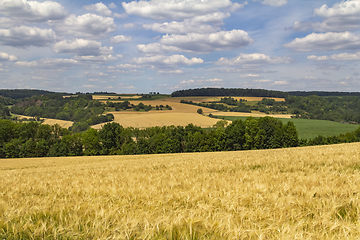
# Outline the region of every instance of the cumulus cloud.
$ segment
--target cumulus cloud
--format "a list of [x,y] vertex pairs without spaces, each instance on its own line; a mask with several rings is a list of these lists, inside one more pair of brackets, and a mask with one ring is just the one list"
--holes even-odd
[[13,19],[5,17],[0,17],[0,28],[4,29],[9,28],[11,28],[15,26],[16,24],[16,23]]
[[243,78],[246,77],[259,77],[259,75],[255,74],[247,74],[246,75],[242,75],[238,76]]
[[83,6],[83,8],[90,11],[94,11],[98,12],[101,16],[110,16],[112,15],[112,11],[104,4],[101,2],[98,3],[89,5],[87,5]]
[[182,70],[179,69],[175,70],[158,70],[158,72],[156,73],[161,74],[182,74],[185,72]]
[[101,16],[112,16],[118,18],[125,18],[126,16],[126,14],[122,14],[114,13],[108,8],[116,8],[117,6],[113,3],[109,4],[109,6],[107,6],[101,2],[98,3],[89,5],[87,5],[83,6],[83,8],[90,11],[94,11],[98,12]]
[[110,40],[113,43],[119,43],[128,42],[132,40],[132,37],[128,36],[120,35],[116,35],[118,36],[111,37]]
[[108,55],[96,55],[78,56],[78,55],[74,57],[76,60],[83,61],[93,62],[104,63],[110,61],[117,60],[117,57],[114,56],[110,54]]
[[48,45],[56,40],[56,36],[55,32],[51,29],[41,29],[36,27],[20,26],[21,27],[16,27],[8,29],[0,29],[0,44],[7,45],[15,47],[24,47],[33,46],[42,47]]
[[329,56],[318,56],[312,55],[307,57],[308,60],[321,61],[331,60],[346,61],[360,60],[360,52],[355,52],[357,53],[342,53],[336,54]]
[[221,9],[229,11],[233,11],[240,8],[244,7],[245,4],[233,3],[229,0],[195,0],[189,1],[167,0],[151,0],[149,1],[134,1],[127,3],[123,2],[122,4],[127,14],[132,14],[137,15],[148,18],[157,19],[161,19],[182,20],[188,18],[192,18],[198,16],[205,15],[210,13],[217,12]]
[[161,38],[159,43],[154,43],[147,45],[138,45],[139,51],[147,53],[160,53],[164,51],[174,51],[197,52],[208,52],[230,50],[250,45],[254,40],[249,37],[248,33],[242,30],[233,30],[231,31],[221,31],[216,33],[208,34],[191,33],[184,35],[166,35]]
[[103,55],[107,56],[113,53],[113,48],[111,47],[102,47],[100,42],[93,40],[80,39],[77,39],[73,40],[64,40],[55,44],[52,49],[57,53],[68,53],[75,54],[78,56],[99,56]]
[[354,49],[360,49],[360,38],[359,36],[349,32],[335,33],[337,32],[329,32],[327,33],[313,33],[303,38],[297,38],[289,43],[284,45],[284,47],[293,49],[296,51],[323,51],[331,50]]
[[346,1],[342,1],[333,5],[332,7],[329,7],[325,4],[318,8],[314,10],[314,15],[325,19],[321,22],[317,22],[313,23],[309,22],[302,22],[296,21],[291,28],[296,31],[306,31],[310,29],[321,32],[328,31],[339,32],[351,30],[355,30],[360,29],[360,0],[348,0]]
[[175,65],[187,65],[202,64],[204,61],[200,58],[194,58],[196,57],[189,59],[187,58],[183,55],[172,55],[170,56],[158,55],[156,56],[149,56],[137,58],[134,58],[133,61],[138,64],[156,64]]
[[73,35],[79,37],[89,37],[98,38],[108,33],[116,31],[116,25],[112,17],[105,17],[94,14],[87,13],[83,15],[77,16],[72,14],[63,21],[55,22],[53,23],[58,31],[60,31],[63,33]]
[[287,4],[288,2],[288,0],[262,0],[264,1],[259,0],[255,0],[253,1],[260,2],[265,5],[269,5],[279,7]]
[[146,29],[150,29],[157,32],[172,34],[200,33],[212,33],[220,30],[219,25],[223,25],[223,19],[230,17],[231,15],[228,11],[227,13],[221,12],[216,12],[197,17],[186,19],[181,22],[174,21],[161,23],[145,24],[142,26]]
[[36,1],[18,0],[0,0],[0,14],[14,18],[28,21],[37,22],[45,21],[50,20],[57,20],[62,19],[66,16],[66,12],[63,6],[56,2],[50,1],[40,2]]
[[290,63],[291,59],[292,58],[286,57],[270,57],[264,54],[256,53],[252,53],[254,54],[241,54],[237,57],[230,59],[229,59],[223,57],[219,59],[216,63],[218,65],[231,65],[250,64],[269,64],[286,63]]
[[18,58],[14,55],[12,55],[2,52],[0,52],[0,61],[16,61],[17,59]]
[[71,67],[75,65],[79,64],[77,60],[72,59],[52,58],[44,58],[46,59],[41,59],[37,61],[17,61],[15,64],[15,65],[23,67],[47,67],[45,68]]

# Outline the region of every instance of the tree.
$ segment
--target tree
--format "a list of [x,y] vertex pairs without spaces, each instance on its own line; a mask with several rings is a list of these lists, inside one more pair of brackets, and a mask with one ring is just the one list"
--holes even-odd
[[99,155],[101,150],[100,139],[100,137],[98,131],[92,128],[91,128],[86,131],[86,132],[82,134],[82,143],[85,149],[84,151],[84,155],[88,156],[91,155]]
[[198,114],[202,114],[203,112],[203,111],[200,107],[197,111]]

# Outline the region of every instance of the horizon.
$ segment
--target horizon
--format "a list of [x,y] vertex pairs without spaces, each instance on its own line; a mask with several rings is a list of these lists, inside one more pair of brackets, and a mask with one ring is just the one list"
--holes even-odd
[[360,92],[360,72],[357,67],[360,57],[360,0],[305,0],[250,0],[246,1],[230,0],[197,0],[89,1],[84,0],[73,2],[68,0],[40,1],[0,1],[0,89],[43,89],[56,92],[95,92],[138,93],[159,92],[168,94],[177,90],[212,87],[262,89],[289,92],[293,91]]

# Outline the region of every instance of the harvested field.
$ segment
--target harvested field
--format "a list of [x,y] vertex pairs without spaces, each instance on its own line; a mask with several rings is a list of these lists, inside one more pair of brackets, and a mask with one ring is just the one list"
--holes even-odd
[[328,146],[255,151],[127,156],[106,156],[0,160],[0,239],[360,239],[360,162],[359,143]]
[[[210,118],[196,113],[186,113],[167,111],[160,112],[162,111],[154,112],[111,112],[115,117],[114,121],[125,127],[144,128],[158,126],[169,126],[173,125],[178,126],[185,126],[191,123],[197,126],[206,127],[212,127],[219,119]],[[95,125],[91,127],[96,129],[100,129],[105,123]]]

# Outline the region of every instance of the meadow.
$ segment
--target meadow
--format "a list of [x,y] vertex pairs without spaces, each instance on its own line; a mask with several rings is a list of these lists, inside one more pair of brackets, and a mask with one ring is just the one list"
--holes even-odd
[[323,146],[254,151],[155,155],[46,158],[0,160],[0,239],[214,239],[359,239],[360,196],[360,143]]
[[[311,139],[321,135],[326,137],[331,136],[337,136],[341,134],[346,134],[346,133],[354,131],[360,127],[356,124],[347,124],[336,122],[325,120],[302,119],[294,118],[291,119],[287,118],[281,118],[281,114],[280,116],[273,116],[279,119],[285,124],[290,121],[294,123],[298,132],[299,139]],[[223,118],[227,120],[232,121],[237,119],[246,120],[247,117],[229,116],[219,116],[219,118]],[[255,114],[254,117],[258,117]]]

